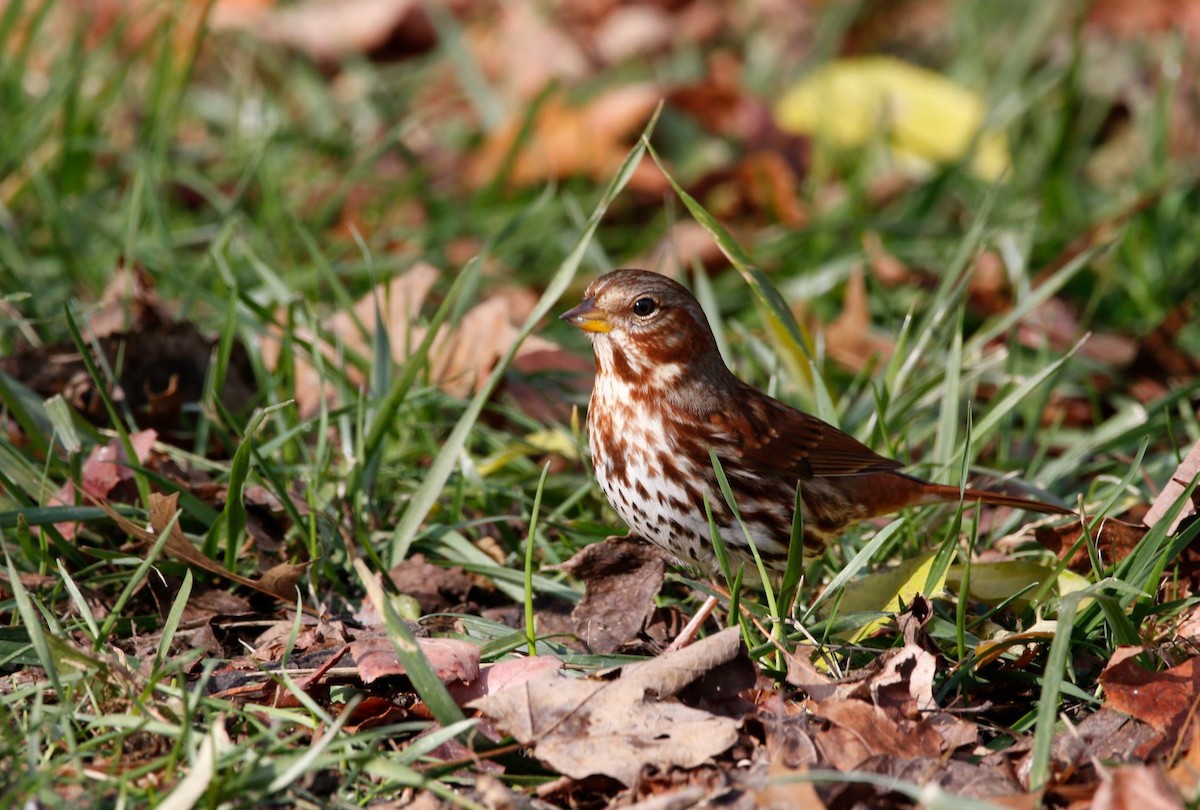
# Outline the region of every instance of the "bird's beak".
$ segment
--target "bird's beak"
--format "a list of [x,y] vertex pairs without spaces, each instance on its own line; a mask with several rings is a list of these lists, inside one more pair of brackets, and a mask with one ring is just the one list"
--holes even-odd
[[613,327],[602,310],[596,307],[594,301],[590,298],[585,298],[579,305],[562,314],[559,318],[584,331],[590,333],[609,333]]

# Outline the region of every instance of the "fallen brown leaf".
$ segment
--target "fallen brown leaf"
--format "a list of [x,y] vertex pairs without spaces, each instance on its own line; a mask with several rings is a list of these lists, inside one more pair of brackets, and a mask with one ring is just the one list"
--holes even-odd
[[844,683],[839,683],[812,662],[812,658],[821,652],[818,648],[799,644],[788,658],[786,682],[804,691],[809,698],[819,701],[838,695],[841,690],[847,688]]
[[[1163,519],[1184,492],[1200,474],[1200,441],[1194,444],[1157,497],[1142,520],[1147,526],[1152,528]],[[1184,507],[1167,528],[1167,535],[1174,534],[1183,520],[1197,513],[1197,496],[1194,492],[1191,502]]]
[[890,650],[885,654],[881,669],[857,687],[855,693],[869,695],[872,702],[884,709],[891,709],[906,717],[918,718],[937,709],[933,694],[933,683],[937,668],[937,661],[931,653],[916,644],[909,644],[901,648]]
[[101,297],[100,305],[88,318],[88,324],[94,336],[100,338],[116,333],[128,332],[151,323],[165,323],[171,319],[171,314],[158,297],[153,278],[141,265],[129,265],[121,262],[111,277]]
[[[416,638],[417,644],[433,669],[444,683],[472,683],[480,678],[480,650],[478,646],[465,640],[438,638]],[[379,678],[405,674],[406,670],[397,657],[393,644],[385,633],[358,639],[350,643],[350,652],[363,683],[368,685]]]
[[[912,282],[915,274],[906,264],[886,249],[877,231],[869,231],[862,236],[863,248],[869,268],[880,283],[888,287],[898,286]],[[973,284],[979,273],[978,266],[971,279]]]
[[1099,786],[1096,791],[1091,804],[1092,810],[1181,810],[1183,804],[1158,768],[1142,764],[1122,766],[1102,772]]
[[[81,467],[81,483],[78,492],[73,481],[66,482],[49,500],[50,505],[74,505],[80,502],[79,495],[95,499],[107,499],[119,482],[133,479],[133,474],[122,444],[119,438],[113,437],[107,444],[94,446]],[[143,466],[158,435],[155,430],[144,430],[131,434],[129,438],[136,456],[135,464]],[[80,523],[58,523],[56,527],[65,540],[73,538],[78,530]]]
[[501,98],[506,99],[509,109],[522,109],[553,81],[570,83],[587,76],[592,67],[581,42],[571,36],[548,14],[528,0],[511,0],[496,5],[494,17],[482,25],[473,26],[466,31],[465,39],[471,52]]
[[1200,724],[1193,725],[1190,743],[1184,755],[1170,769],[1165,775],[1186,802],[1195,803],[1200,797]]
[[562,661],[552,656],[530,656],[501,661],[493,665],[481,669],[479,677],[474,680],[448,684],[448,689],[458,704],[464,705],[489,695],[517,687],[549,671],[557,672],[563,668]]
[[835,769],[843,771],[855,770],[876,755],[885,754],[907,759],[918,758],[938,758],[941,754],[941,737],[928,725],[899,720],[879,707],[860,700],[835,698],[814,704],[812,711],[821,721],[814,736],[814,741],[823,758]]
[[[1115,518],[1106,518],[1100,524],[1092,539],[1101,563],[1106,566],[1116,563],[1128,556],[1148,530],[1146,526],[1131,524]],[[1091,570],[1091,562],[1086,545],[1081,545],[1071,552],[1082,533],[1082,525],[1076,521],[1059,526],[1038,526],[1034,528],[1034,537],[1037,542],[1063,560],[1069,553],[1068,568],[1078,572]]]
[[787,767],[778,761],[774,761],[769,765],[765,783],[751,791],[755,807],[770,810],[822,810],[827,806],[821,800],[812,782],[796,778],[802,776],[806,769],[794,770]]
[[417,553],[405,559],[389,571],[390,578],[399,591],[416,599],[423,615],[450,611],[465,603],[474,583],[461,567],[436,565],[428,562],[423,554]]
[[598,773],[632,786],[645,766],[693,768],[733,745],[737,738],[736,721],[665,700],[706,671],[737,656],[740,647],[740,629],[731,628],[671,654],[626,667],[618,679],[608,682],[548,674],[470,704],[524,744],[532,745],[536,756],[562,773],[578,780]]
[[664,8],[643,4],[633,4],[618,7],[602,21],[594,33],[594,46],[601,59],[607,63],[617,63],[638,56],[645,56],[666,48],[672,41],[674,33],[674,21]]
[[294,599],[296,585],[303,574],[311,564],[311,562],[297,564],[284,562],[273,566],[263,573],[258,582],[261,588],[282,598],[290,597]]
[[655,610],[654,600],[661,589],[665,570],[665,562],[662,556],[648,545],[622,537],[588,545],[557,567],[583,581],[586,595],[572,612],[576,635],[594,651],[602,653],[614,652],[634,640],[646,625]]
[[788,770],[796,770],[817,767],[819,759],[817,750],[812,740],[812,727],[816,721],[798,703],[784,700],[781,692],[771,690],[758,708],[757,719],[762,722],[767,756],[772,763],[778,763]]
[[414,55],[430,50],[436,43],[436,34],[418,0],[307,0],[299,3],[277,7],[273,4],[217,2],[209,21],[214,30],[241,30],[262,41],[295,49],[317,61],[330,62],[349,54],[386,52],[388,56]]
[[[278,576],[269,585],[230,570],[220,563],[206,556],[189,541],[177,523],[171,525],[172,520],[178,511],[178,492],[167,495],[151,492],[149,506],[151,530],[144,529],[121,515],[102,499],[92,499],[93,503],[106,513],[127,534],[145,544],[153,544],[170,524],[171,531],[164,545],[164,550],[169,556],[292,605],[295,601],[294,589],[290,587],[283,593],[273,590],[272,586],[282,585],[285,581]],[[305,606],[305,612],[317,612]],[[301,569],[311,563],[298,565]]]
[[826,337],[829,355],[852,371],[861,371],[871,364],[888,359],[894,349],[893,341],[889,337],[873,334],[865,279],[862,267],[857,265],[851,272],[847,282],[843,309],[837,318],[826,327]]
[[[633,141],[649,119],[661,96],[660,90],[651,84],[629,84],[604,92],[583,105],[570,105],[559,95],[551,96],[540,108],[511,164],[507,180],[514,186],[524,187],[575,176],[587,177],[600,181],[610,177],[624,159]],[[526,128],[521,118],[514,118],[490,136],[467,164],[466,179],[473,188],[481,188],[494,182]],[[656,194],[664,193],[668,186],[662,174],[650,164],[642,163],[636,169],[627,186],[632,190]]]
[[[340,311],[325,322],[320,339],[305,330],[296,330],[296,335],[322,354],[326,364],[340,363],[340,356],[348,352],[367,358],[372,353],[377,319],[386,327],[393,360],[402,365],[427,334],[424,326],[416,321],[441,271],[421,261],[407,271],[363,296],[354,304],[353,313]],[[519,325],[513,321],[525,304],[512,289],[505,289],[468,310],[453,330],[443,326],[430,347],[428,365],[431,381],[454,396],[465,397],[476,391],[519,335]],[[537,335],[531,335],[520,345],[512,367],[527,373],[552,370],[575,374],[590,369],[590,363]],[[333,397],[334,386],[323,381],[313,361],[297,356],[295,363],[297,406],[302,414],[316,413],[322,401]],[[509,393],[528,414],[547,419],[566,418],[565,406],[560,398],[551,403],[533,389],[509,386]],[[262,354],[268,369],[274,369],[280,358],[282,343],[278,331],[263,337]],[[354,367],[341,364],[349,382],[364,386],[366,377]]]
[[1200,6],[1192,2],[1178,2],[1174,0],[1143,0],[1132,4],[1118,0],[1098,0],[1088,6],[1087,21],[1088,25],[1117,36],[1142,38],[1151,33],[1180,32],[1193,42],[1200,41]]
[[1178,739],[1186,721],[1194,717],[1200,702],[1200,672],[1197,668],[1197,659],[1193,658],[1173,667],[1157,672],[1144,669],[1135,659],[1141,648],[1120,647],[1099,678],[1106,693],[1105,706],[1125,713],[1142,721],[1163,734],[1171,741]]
[[[1012,776],[998,769],[957,760],[946,760],[881,754],[871,758],[860,765],[858,772],[884,775],[910,784],[933,785],[958,798],[947,802],[965,807],[974,806],[970,800],[985,802],[991,807],[997,798],[1019,796],[1020,785]],[[858,807],[897,806],[887,801],[887,788],[850,784],[836,787],[831,791],[830,804],[836,807],[845,807],[856,801]],[[1037,802],[1027,801],[1016,805],[1034,810]]]

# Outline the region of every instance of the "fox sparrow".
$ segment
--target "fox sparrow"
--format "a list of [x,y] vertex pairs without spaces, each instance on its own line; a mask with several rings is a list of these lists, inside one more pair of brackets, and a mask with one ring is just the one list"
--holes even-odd
[[659,545],[685,565],[712,572],[716,560],[704,505],[706,499],[734,563],[745,562],[753,572],[753,559],[744,535],[721,494],[710,459],[710,447],[720,461],[740,513],[766,566],[780,571],[787,558],[797,487],[801,498],[805,552],[817,554],[826,542],[857,521],[925,503],[975,501],[1046,513],[1073,514],[1070,509],[1013,496],[935,484],[899,471],[900,463],[877,454],[855,438],[817,418],[782,403],[739,380],[724,364],[709,324],[697,300],[681,284],[655,273],[627,268],[608,273],[591,283],[581,304],[560,316],[592,338],[597,371],[586,420],[594,469],[606,497],[635,535]]

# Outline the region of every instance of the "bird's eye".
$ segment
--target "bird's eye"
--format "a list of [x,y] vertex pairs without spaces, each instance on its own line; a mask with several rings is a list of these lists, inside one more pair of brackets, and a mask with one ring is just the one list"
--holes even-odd
[[634,302],[632,307],[634,314],[643,317],[649,316],[655,312],[657,308],[656,302],[651,297],[641,297]]

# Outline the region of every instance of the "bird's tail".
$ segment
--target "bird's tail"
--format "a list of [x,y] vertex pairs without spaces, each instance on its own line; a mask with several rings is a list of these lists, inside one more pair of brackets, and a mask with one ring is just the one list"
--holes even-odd
[[961,501],[968,506],[976,502],[1048,514],[1075,515],[1076,511],[1058,505],[1032,499],[970,488],[960,491],[959,487],[939,484],[928,484],[927,495],[931,501],[942,502],[956,502]]

